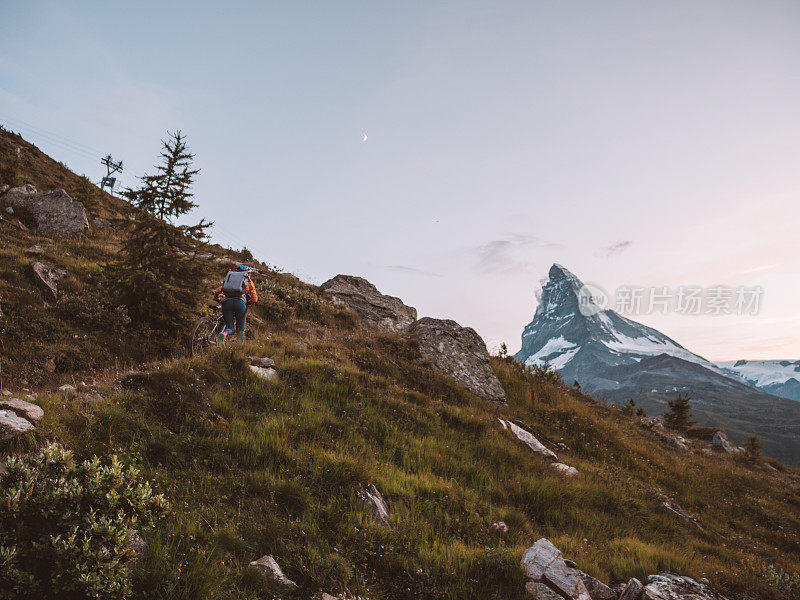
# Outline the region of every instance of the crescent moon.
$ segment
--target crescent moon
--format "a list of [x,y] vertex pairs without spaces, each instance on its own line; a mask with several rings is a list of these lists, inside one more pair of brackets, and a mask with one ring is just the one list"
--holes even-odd
[[364,133],[362,138],[362,142],[366,142],[368,138],[367,134],[365,133]]

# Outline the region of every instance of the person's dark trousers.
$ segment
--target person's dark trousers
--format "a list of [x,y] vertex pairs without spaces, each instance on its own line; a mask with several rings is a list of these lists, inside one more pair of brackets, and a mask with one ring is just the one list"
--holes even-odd
[[222,304],[222,312],[225,323],[225,333],[229,335],[238,329],[240,339],[244,342],[245,336],[245,332],[247,305],[244,299],[236,298],[230,298],[224,300]]

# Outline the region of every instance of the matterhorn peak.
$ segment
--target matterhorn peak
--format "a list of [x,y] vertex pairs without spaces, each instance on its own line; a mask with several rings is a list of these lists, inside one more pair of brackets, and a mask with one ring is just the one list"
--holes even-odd
[[581,284],[581,283],[578,277],[570,271],[558,263],[554,263],[550,268],[549,273],[548,273],[550,281],[558,281],[566,279]]
[[549,269],[549,279],[542,288],[541,299],[532,321],[525,327],[522,337],[522,348],[516,355],[517,360],[532,365],[546,363],[563,371],[568,377],[586,381],[586,376],[600,366],[606,367],[633,364],[644,358],[665,354],[714,369],[706,360],[690,352],[662,333],[624,317],[609,309],[604,309],[604,303],[595,303],[595,292],[601,292],[600,288],[584,284],[576,275],[556,262]]

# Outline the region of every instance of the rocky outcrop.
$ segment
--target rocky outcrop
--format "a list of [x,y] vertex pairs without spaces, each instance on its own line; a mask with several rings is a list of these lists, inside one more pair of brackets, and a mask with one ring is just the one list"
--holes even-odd
[[524,552],[521,561],[521,567],[526,579],[531,582],[543,584],[566,600],[592,600],[590,595],[577,570],[570,567],[565,563],[560,551],[546,538],[542,538]]
[[40,262],[36,262],[31,265],[34,283],[40,288],[46,300],[56,301],[58,294],[58,284],[66,275],[66,271],[58,268],[46,265]]
[[560,551],[545,538],[541,538],[523,553],[521,567],[526,579],[526,591],[530,597],[542,600],[728,600],[710,588],[705,578],[698,582],[690,578],[667,572],[649,576],[647,586],[634,577],[625,584],[617,584],[611,587],[578,569],[574,562],[563,559]]
[[12,439],[29,431],[34,429],[34,425],[26,419],[17,415],[14,411],[6,409],[0,409],[0,441],[4,441]]
[[37,229],[44,234],[68,238],[75,238],[85,236],[89,231],[89,224],[85,209],[82,203],[75,201],[62,189],[57,189],[43,193],[37,191],[35,187],[30,184],[11,189],[4,194],[0,199],[4,205],[12,207],[16,212],[24,211],[35,221]]
[[8,410],[13,412],[18,416],[23,418],[35,425],[41,422],[44,416],[44,411],[40,406],[17,398],[0,400],[0,410]]
[[266,555],[257,560],[250,562],[248,569],[252,572],[266,580],[287,591],[291,591],[297,589],[297,584],[285,576],[281,568],[272,556]]
[[370,509],[372,517],[376,524],[382,527],[390,527],[390,519],[388,507],[379,491],[373,484],[362,485],[358,487],[357,492],[359,499],[366,503]]
[[471,392],[485,399],[505,403],[506,394],[490,365],[488,352],[482,338],[471,328],[461,326],[453,320],[444,320],[425,317],[408,326],[408,333],[419,340],[419,348],[423,361],[430,364],[434,369],[450,377]]
[[405,329],[415,321],[417,317],[416,309],[406,305],[399,298],[382,294],[377,289],[372,283],[360,277],[339,274],[322,284],[320,288],[323,294],[331,299],[335,305],[356,312],[360,316],[363,323],[370,326],[394,332]]
[[648,576],[648,583],[644,588],[640,600],[728,600],[723,596],[717,593],[704,584],[687,577],[671,573],[659,573],[661,574]]
[[504,429],[510,430],[518,439],[524,443],[535,453],[543,457],[553,461],[557,461],[557,455],[546,447],[534,436],[528,431],[510,421],[498,419]]

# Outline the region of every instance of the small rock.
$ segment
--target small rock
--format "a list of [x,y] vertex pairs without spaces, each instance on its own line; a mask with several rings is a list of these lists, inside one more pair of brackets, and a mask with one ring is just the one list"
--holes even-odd
[[585,586],[592,600],[617,600],[617,594],[608,586],[599,580],[582,571],[578,571],[579,575]]
[[250,357],[251,365],[259,366],[263,368],[275,367],[275,362],[273,359],[266,357],[259,358],[257,357]]
[[357,488],[358,497],[370,506],[373,519],[380,527],[390,527],[390,520],[388,508],[381,494],[373,484],[362,485]]
[[44,410],[39,406],[18,398],[12,398],[7,400],[0,400],[0,410],[8,410],[12,411],[18,416],[26,419],[34,424],[40,423],[44,416]]
[[547,448],[536,439],[531,433],[524,429],[509,421],[498,419],[498,420],[504,428],[511,431],[517,438],[523,442],[534,452],[553,461],[557,461],[557,457],[556,454]]
[[708,456],[713,456],[714,454],[714,453],[711,449],[707,448],[704,448],[700,451],[704,454]]
[[89,392],[82,392],[78,393],[75,399],[76,401],[81,402],[88,405],[101,403],[104,400],[102,396],[96,392],[91,391]]
[[556,462],[550,465],[555,469],[561,474],[565,476],[570,478],[580,474],[576,468],[569,466],[565,464]]
[[677,575],[673,573],[659,573],[661,574],[648,576],[648,583],[644,588],[641,600],[680,600],[684,599],[699,600],[728,600],[724,597],[712,590],[707,586],[688,577]]
[[731,445],[726,436],[723,432],[717,431],[714,435],[711,442],[713,447],[717,450],[727,453],[733,453],[737,450]]
[[640,580],[635,578],[631,578],[620,594],[619,600],[639,600],[642,594],[644,587]]
[[26,249],[27,254],[28,253],[35,254],[39,254],[43,252],[42,248],[38,245],[34,245]]
[[287,590],[294,590],[298,587],[296,583],[285,576],[278,564],[272,556],[266,555],[259,559],[249,563],[249,570],[254,573],[273,583],[277,584]]
[[268,380],[272,380],[276,379],[278,374],[277,370],[271,367],[265,368],[255,365],[250,365],[249,367],[251,371],[260,377]]
[[14,213],[13,207],[9,206],[8,205],[5,209],[5,212],[10,215],[13,215]]
[[34,429],[34,425],[24,418],[19,416],[12,410],[0,410],[0,441],[4,441],[12,439],[28,431]]
[[574,600],[592,600],[586,587],[576,570],[571,568],[566,565],[559,550],[547,538],[542,538],[524,552],[521,561],[521,567],[527,580],[538,583],[542,583],[565,599]]
[[58,388],[58,391],[62,393],[68,394],[72,393],[76,391],[75,387],[69,384],[64,384]]
[[678,437],[666,436],[665,440],[668,444],[683,451],[687,451],[688,447],[685,442],[684,438]]
[[0,395],[5,396],[3,397],[8,397],[12,396],[12,392],[8,391],[10,390],[5,390],[0,391]]
[[133,552],[133,557],[132,559],[134,563],[139,563],[146,555],[148,548],[146,541],[137,533],[131,537],[130,547]]
[[563,597],[552,590],[547,585],[538,582],[528,581],[525,585],[525,589],[531,600],[564,600]]
[[42,291],[47,300],[56,301],[58,293],[58,283],[66,274],[66,270],[48,266],[40,262],[34,262],[31,266],[35,283]]

